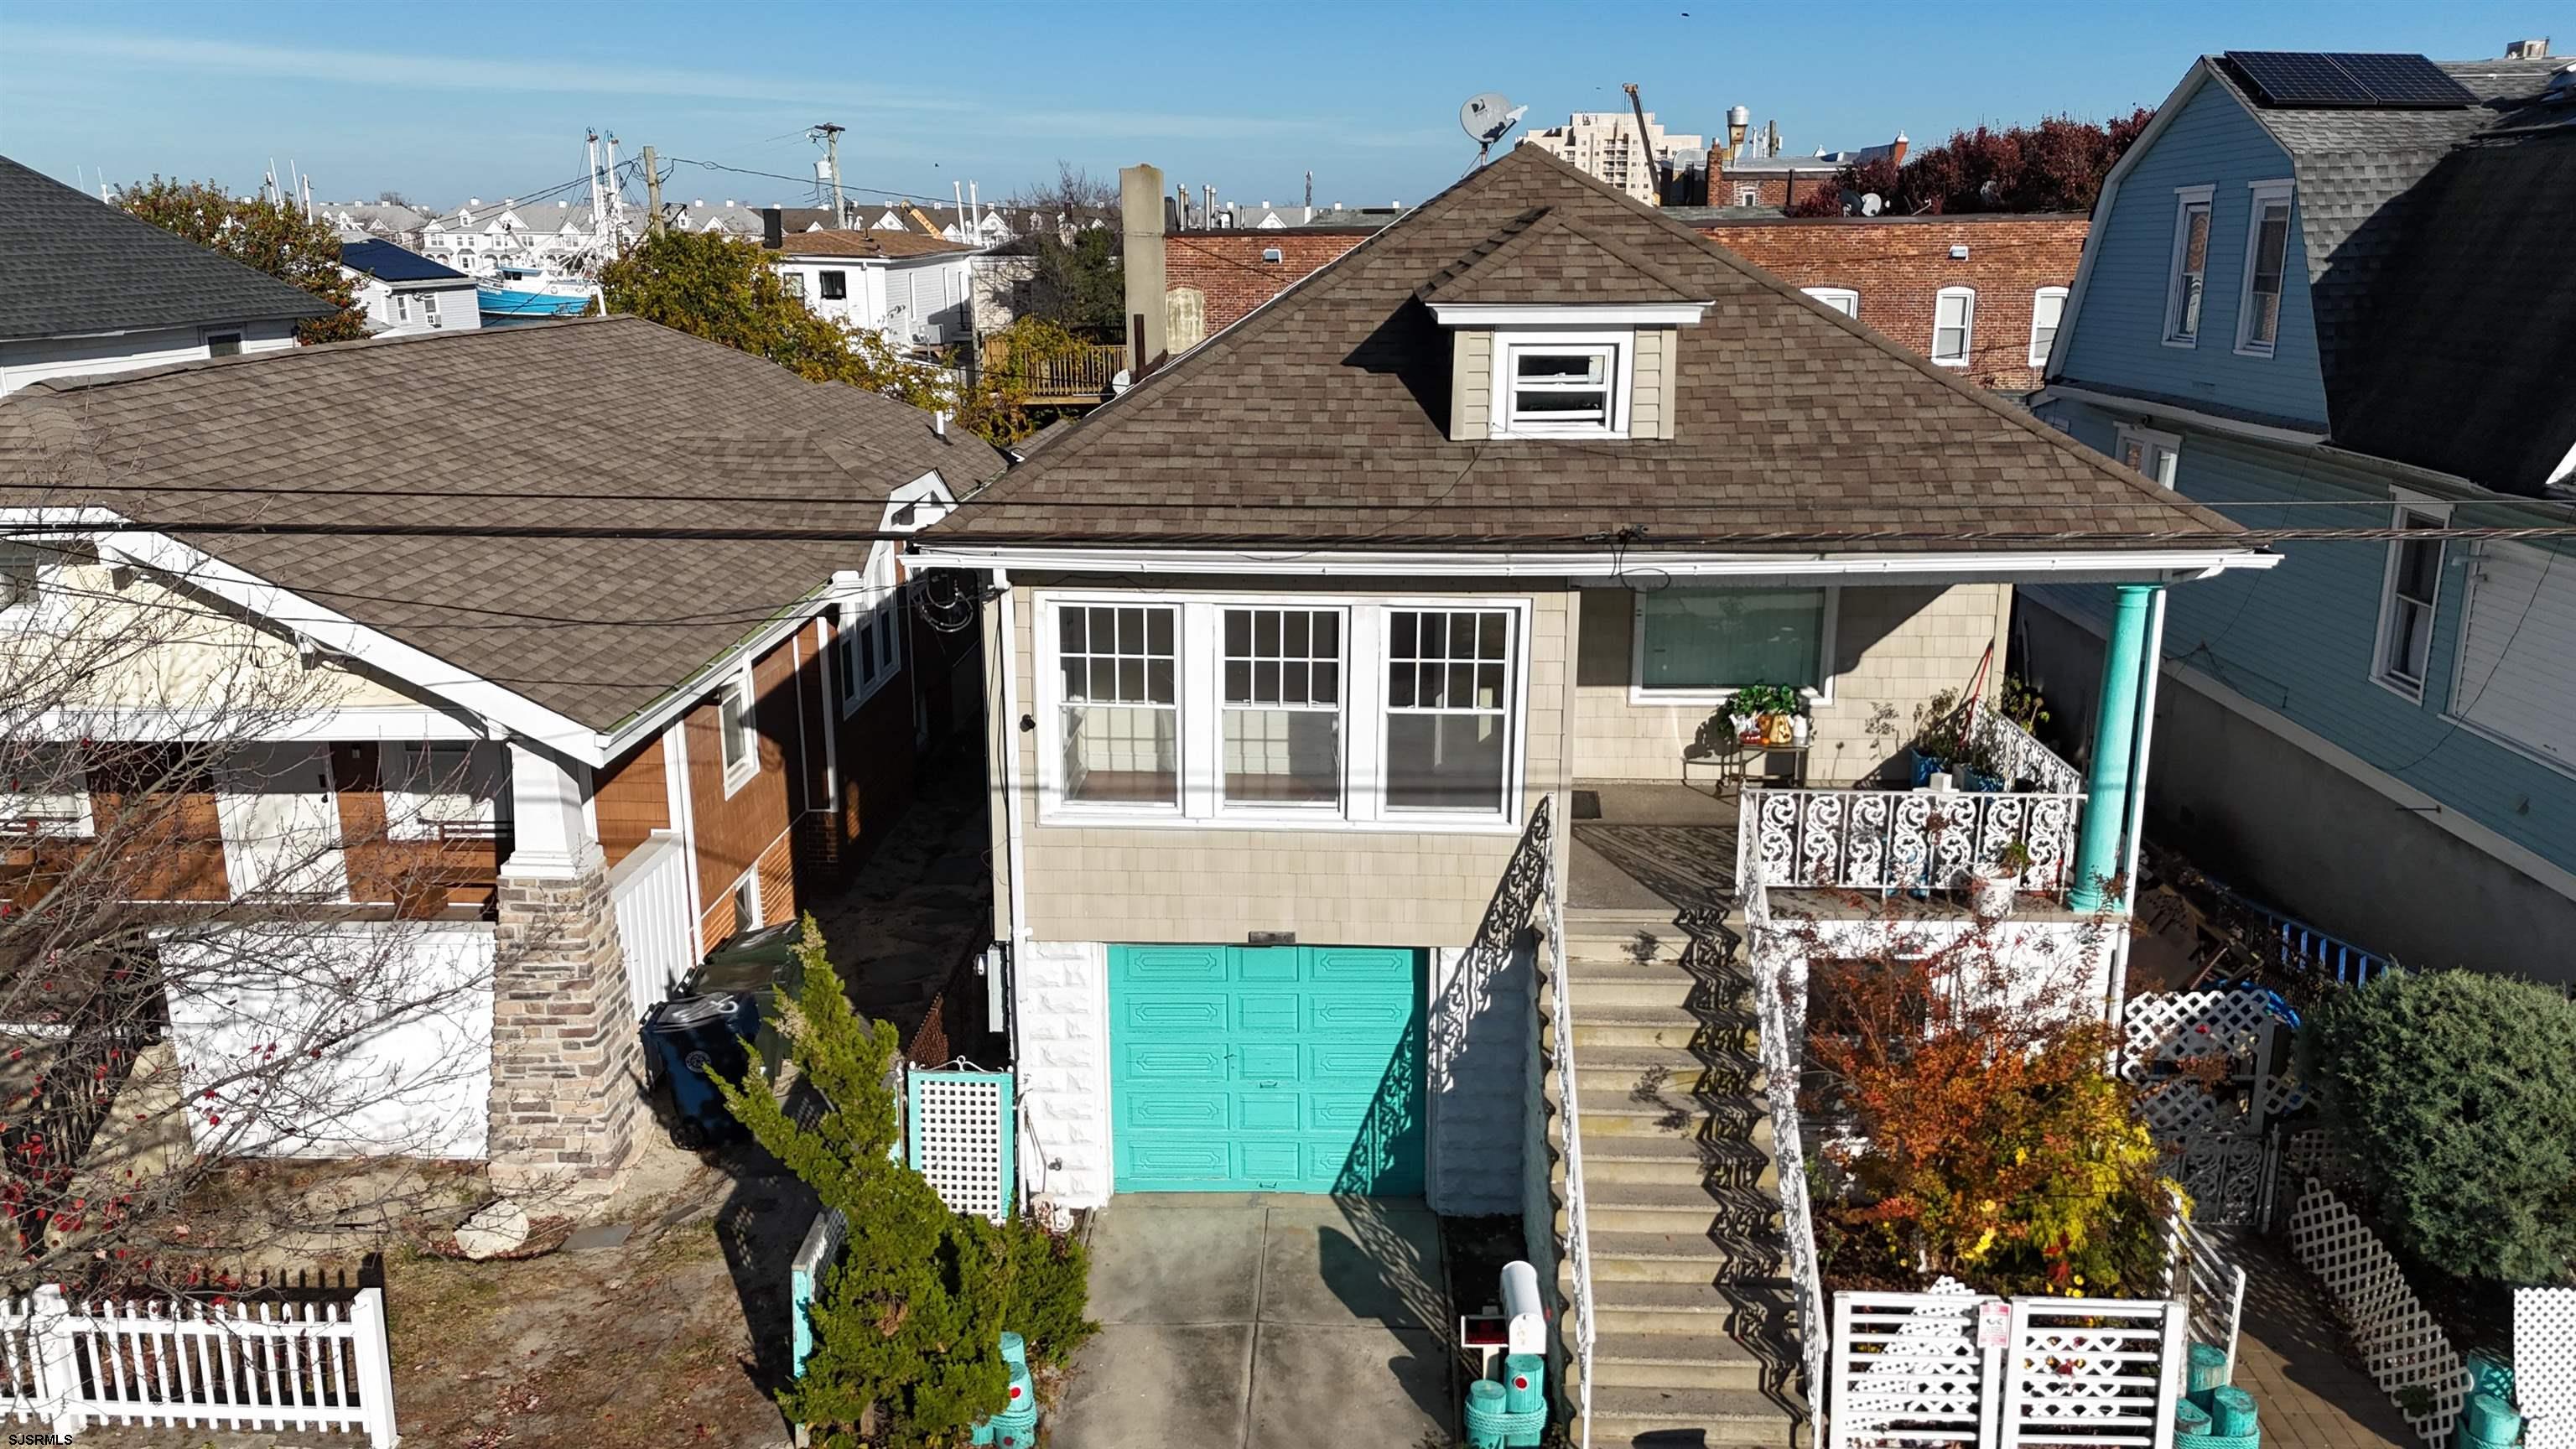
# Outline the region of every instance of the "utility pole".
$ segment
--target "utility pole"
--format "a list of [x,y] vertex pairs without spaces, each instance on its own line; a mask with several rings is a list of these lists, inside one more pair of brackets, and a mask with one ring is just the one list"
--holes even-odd
[[657,236],[663,231],[663,217],[661,201],[661,189],[655,148],[648,144],[642,148],[641,154],[644,170],[650,212],[647,225],[650,234]]
[[818,137],[825,142],[833,200],[834,230],[846,228],[848,223],[837,151],[838,139],[845,129],[840,124],[827,122],[818,124],[809,130],[809,137]]

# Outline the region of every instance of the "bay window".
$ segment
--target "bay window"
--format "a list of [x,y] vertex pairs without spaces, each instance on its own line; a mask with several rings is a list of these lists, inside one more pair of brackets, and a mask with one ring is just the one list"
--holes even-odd
[[1642,702],[1720,701],[1737,689],[1754,684],[1785,684],[1819,700],[1830,700],[1832,636],[1837,597],[1830,588],[1779,589],[1670,587],[1636,594],[1634,695]]
[[1216,594],[1128,596],[1040,594],[1033,624],[1041,814],[1050,820],[1283,827],[1331,824],[1390,829],[1508,829],[1516,825],[1528,603],[1478,600],[1472,605],[1394,599],[1258,597]]

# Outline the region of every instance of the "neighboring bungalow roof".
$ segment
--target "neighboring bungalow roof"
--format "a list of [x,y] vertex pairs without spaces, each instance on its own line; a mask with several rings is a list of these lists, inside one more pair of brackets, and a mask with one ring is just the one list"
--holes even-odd
[[782,255],[835,257],[862,259],[904,259],[943,254],[965,254],[974,248],[922,233],[863,230],[787,232],[774,245]]
[[341,262],[345,266],[384,282],[447,281],[466,283],[472,280],[464,274],[391,242],[379,239],[342,242]]
[[[1814,536],[1997,530],[2012,537],[1938,540],[1942,549],[2110,547],[2237,528],[1995,401],[1698,235],[1532,147],[1516,147],[1100,409],[933,528],[950,543],[1047,535],[1067,543],[1266,543],[1382,547],[1397,543],[1655,551],[1723,533],[1732,551],[1757,532],[1812,553]],[[1679,331],[1676,439],[1455,441],[1447,435],[1452,343],[1417,293],[1533,210],[1645,258],[1693,299],[1712,301],[1703,322]],[[1856,540],[1852,547],[1926,547],[1919,539]]]
[[337,310],[310,292],[215,253],[10,160],[0,156],[0,264],[7,284],[0,287],[0,338],[94,335],[196,324],[320,318]]
[[2478,98],[2475,106],[2449,109],[2290,108],[2263,105],[2214,57],[2201,62],[2207,77],[2230,92],[2287,153],[2292,164],[2320,358],[2330,405],[2345,388],[2340,375],[2349,367],[2369,365],[2353,329],[2416,204],[2410,192],[2454,146],[2510,116],[2539,94],[2563,59],[2505,59],[2439,63],[2440,69]]
[[[594,729],[613,729],[841,571],[863,566],[868,543],[690,538],[690,530],[876,530],[890,490],[936,469],[956,488],[999,469],[1001,456],[961,428],[937,435],[928,414],[861,388],[805,381],[770,362],[627,316],[342,344],[215,360],[85,381],[37,383],[0,401],[0,506],[107,507]],[[600,529],[597,537],[508,536],[511,529]],[[278,519],[306,532],[227,532]]]

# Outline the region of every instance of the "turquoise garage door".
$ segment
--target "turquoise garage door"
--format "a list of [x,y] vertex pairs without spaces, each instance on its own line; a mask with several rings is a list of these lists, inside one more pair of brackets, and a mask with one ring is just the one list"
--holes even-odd
[[1413,950],[1340,947],[1114,946],[1109,950],[1116,1187],[1119,1191],[1272,1191],[1411,1196],[1423,1188],[1421,957]]

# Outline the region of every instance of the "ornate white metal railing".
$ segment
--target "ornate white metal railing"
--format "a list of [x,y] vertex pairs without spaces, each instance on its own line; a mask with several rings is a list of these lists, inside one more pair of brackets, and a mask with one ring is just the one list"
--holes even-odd
[[1567,948],[1564,927],[1564,879],[1558,869],[1548,800],[1542,800],[1533,815],[1521,849],[1534,850],[1541,867],[1539,898],[1553,1001],[1554,1063],[1557,1070],[1566,1171],[1566,1231],[1563,1255],[1573,1287],[1573,1354],[1577,1371],[1577,1411],[1582,1427],[1582,1449],[1589,1449],[1596,1321],[1590,1263],[1573,1024],[1568,987]]
[[2028,856],[2019,878],[2019,890],[2061,897],[2070,885],[2083,794],[1825,789],[1748,789],[1744,794],[1738,833],[1737,879],[1746,886],[1858,888],[1884,890],[1948,890],[1964,887],[1971,868],[1998,869],[2008,848],[2018,842]]
[[2001,766],[2001,778],[2008,786],[2028,781],[2040,792],[2081,795],[2087,786],[2082,772],[2047,747],[2020,725],[1980,701],[1972,704],[1967,733],[1972,742],[1991,742],[1995,758]]
[[1772,927],[1765,886],[1755,879],[1743,885],[1742,899],[1767,1105],[1772,1124],[1787,1263],[1793,1291],[1813,1443],[1827,1443],[1828,1332],[1820,1262],[1810,1209],[1797,1093],[1804,1056],[1804,1023],[1807,995],[1807,963],[1804,953]]

